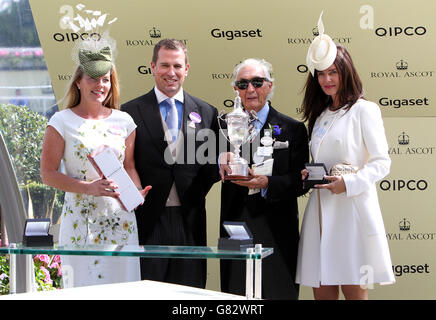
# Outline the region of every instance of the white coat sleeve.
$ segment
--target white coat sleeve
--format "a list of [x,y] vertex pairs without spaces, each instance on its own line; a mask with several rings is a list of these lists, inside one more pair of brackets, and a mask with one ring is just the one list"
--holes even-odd
[[388,144],[386,138],[380,109],[377,104],[367,101],[359,107],[361,134],[363,141],[362,146],[366,148],[366,152],[368,159],[364,166],[359,170],[357,174],[348,174],[343,176],[346,187],[346,191],[347,197],[356,196],[370,189],[376,182],[389,174],[391,162],[388,152]]

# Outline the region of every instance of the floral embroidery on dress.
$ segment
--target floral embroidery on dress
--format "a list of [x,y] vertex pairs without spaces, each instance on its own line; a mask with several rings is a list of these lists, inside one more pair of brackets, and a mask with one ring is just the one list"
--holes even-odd
[[[138,244],[136,221],[134,213],[124,211],[117,199],[110,197],[96,196],[66,192],[63,209],[59,241],[60,245],[82,246],[87,245],[125,245]],[[100,178],[88,158],[89,153],[102,145],[108,145],[114,150],[120,163],[124,163],[125,151],[125,140],[134,126],[133,120],[116,111],[112,117],[107,120],[87,120],[79,118],[67,110],[63,110],[63,124],[65,132],[65,153],[63,157],[66,172],[70,176],[83,181],[91,182]],[[64,263],[72,267],[75,272],[76,278],[73,285],[85,285],[110,282],[114,279],[130,279],[134,281],[139,280],[139,260],[133,263],[122,258],[94,257],[95,256],[84,257],[62,256]],[[118,268],[122,270],[134,270],[127,272],[117,272]]]

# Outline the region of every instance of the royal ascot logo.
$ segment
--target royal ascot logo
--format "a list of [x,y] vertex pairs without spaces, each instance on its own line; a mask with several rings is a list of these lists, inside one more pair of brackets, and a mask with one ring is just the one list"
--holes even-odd
[[410,141],[410,139],[408,135],[404,132],[398,136],[398,144],[401,145],[408,145]]
[[212,73],[211,76],[211,80],[226,80],[231,81],[232,77],[232,73]]
[[[145,28],[144,37],[139,39],[127,39],[126,38],[125,43],[127,47],[153,47],[161,40],[162,36],[163,36],[161,31],[158,27],[154,26],[152,27]],[[184,39],[183,40],[179,40],[181,41],[186,45],[188,41],[188,40]]]
[[102,35],[95,30],[102,30],[106,24],[109,25],[117,21],[117,17],[113,18],[107,13],[103,13],[100,11],[85,9],[85,5],[79,4],[74,7],[69,5],[62,5],[59,10],[62,16],[60,17],[59,24],[60,28],[64,30],[70,30],[73,32],[55,32],[52,37],[56,42],[73,42],[79,40],[84,40],[82,41],[90,40],[99,41]]
[[[213,80],[223,80],[229,82],[229,84],[230,84],[233,77],[233,73],[231,72],[214,72],[216,73],[211,73],[210,79]],[[239,61],[233,65],[235,67],[241,63],[243,61]],[[274,77],[274,73],[273,72],[270,74],[272,78]]]
[[390,146],[388,152],[390,156],[433,156],[435,150],[435,146],[422,146],[410,145],[411,140],[409,135],[404,131],[398,135],[396,140],[397,146]]
[[376,79],[383,79],[390,78],[388,79],[397,78],[424,78],[433,77],[435,71],[423,70],[410,70],[408,62],[402,59],[398,60],[400,61],[395,62],[395,69],[388,71],[374,71],[370,72],[370,77]]
[[[317,27],[315,26],[311,31],[311,35],[309,36],[304,36],[288,37],[287,41],[289,45],[296,46],[301,45],[305,45],[309,46],[312,42],[315,37],[319,35],[319,31]],[[348,36],[336,36],[332,37],[332,39],[335,43],[344,44],[350,44],[352,38]]]
[[149,32],[149,36],[152,38],[158,39],[156,38],[161,38],[161,34],[160,30],[157,30],[154,26]]
[[262,30],[258,28],[257,29],[243,30],[223,30],[219,28],[215,28],[210,31],[211,36],[216,39],[220,39],[233,40],[240,38],[261,38],[263,37],[262,32]]
[[381,37],[392,37],[409,36],[407,37],[416,36],[421,36],[425,35],[427,31],[425,27],[423,26],[412,27],[412,26],[403,27],[397,26],[393,26],[395,27],[379,27],[375,29],[375,32],[376,36]]
[[400,231],[410,231],[410,227],[411,225],[409,221],[404,218],[403,219],[399,224],[399,227]]
[[58,74],[58,80],[61,81],[70,81],[72,79],[72,75],[70,74]]
[[406,218],[404,218],[398,222],[397,228],[398,228],[396,232],[386,234],[388,240],[393,241],[432,241],[436,239],[436,232],[416,232],[412,226],[412,223]]
[[[125,43],[127,47],[153,47],[160,41],[163,35],[161,31],[158,27],[154,26],[152,27],[146,28],[145,36],[141,39],[125,39]],[[140,65],[137,67],[137,71],[139,74],[147,76],[152,75],[152,71],[150,67],[145,65]],[[185,45],[187,45],[188,41],[187,39],[178,39]]]

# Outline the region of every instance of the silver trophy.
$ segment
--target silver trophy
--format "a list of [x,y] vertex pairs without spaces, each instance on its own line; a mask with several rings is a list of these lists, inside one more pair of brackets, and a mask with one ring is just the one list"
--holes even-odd
[[243,110],[240,97],[237,91],[234,103],[234,110],[224,116],[224,113],[220,113],[218,117],[219,120],[226,122],[227,126],[227,135],[223,130],[219,121],[220,130],[222,133],[234,148],[234,156],[228,164],[233,172],[225,176],[224,180],[247,180],[251,179],[248,173],[248,161],[240,156],[240,149],[243,144],[250,140],[255,134],[254,126],[252,125],[253,121],[257,120],[257,113],[253,110],[248,114]]

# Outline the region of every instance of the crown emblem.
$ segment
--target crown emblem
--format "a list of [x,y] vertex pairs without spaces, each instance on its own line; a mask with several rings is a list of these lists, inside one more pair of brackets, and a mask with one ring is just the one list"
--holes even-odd
[[154,26],[149,32],[150,37],[153,38],[159,38],[161,37],[161,33],[159,29],[158,31]]
[[319,32],[318,27],[316,27],[312,29],[312,33],[314,36],[318,36],[319,34]]
[[396,63],[396,66],[397,70],[407,70],[408,68],[408,63],[401,59],[400,61]]
[[410,141],[409,136],[404,132],[398,136],[398,143],[401,145],[408,145]]
[[401,231],[409,231],[410,229],[410,222],[405,219],[407,218],[403,218],[403,220],[399,222],[399,227]]

